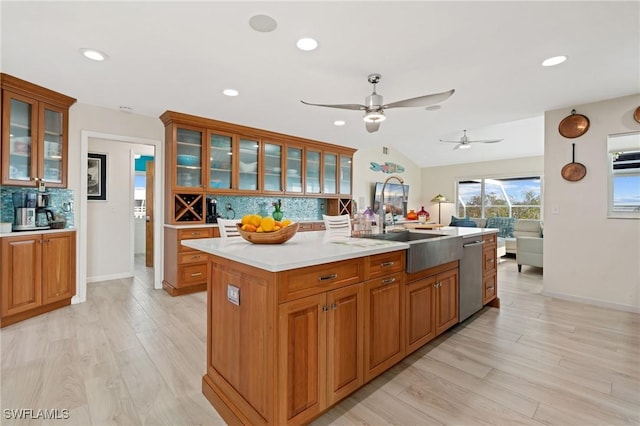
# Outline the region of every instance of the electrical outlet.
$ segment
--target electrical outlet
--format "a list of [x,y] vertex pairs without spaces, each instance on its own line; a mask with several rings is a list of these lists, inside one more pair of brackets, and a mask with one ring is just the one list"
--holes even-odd
[[234,304],[239,306],[240,304],[240,289],[230,284],[228,284],[227,289],[227,295],[228,301]]

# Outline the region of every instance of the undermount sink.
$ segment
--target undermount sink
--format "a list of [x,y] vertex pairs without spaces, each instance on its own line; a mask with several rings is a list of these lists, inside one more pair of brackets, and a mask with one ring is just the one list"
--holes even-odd
[[364,238],[370,238],[384,240],[404,242],[410,243],[406,258],[407,259],[406,270],[408,273],[412,273],[460,259],[463,251],[462,244],[462,237],[443,234],[437,234],[417,232],[412,232],[408,230],[402,230],[364,236]]

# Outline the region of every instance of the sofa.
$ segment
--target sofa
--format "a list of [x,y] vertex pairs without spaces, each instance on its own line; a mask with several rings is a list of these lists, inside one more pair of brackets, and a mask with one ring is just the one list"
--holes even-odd
[[540,237],[516,236],[517,244],[516,262],[518,266],[518,272],[522,271],[522,265],[528,265],[543,268],[543,238]]
[[[542,221],[531,219],[516,219],[506,220],[507,218],[469,218],[474,221],[477,227],[484,228],[491,227],[500,229],[498,236],[498,244],[499,248],[503,241],[506,253],[517,254],[517,237],[530,237],[543,238],[543,228]],[[487,222],[499,222],[497,226]],[[512,229],[509,223],[510,221],[512,224]]]

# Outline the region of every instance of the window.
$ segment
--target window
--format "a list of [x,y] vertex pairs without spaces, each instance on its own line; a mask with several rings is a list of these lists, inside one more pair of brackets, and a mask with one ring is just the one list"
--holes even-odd
[[630,134],[610,135],[608,139],[609,161],[609,175],[608,216],[622,218],[640,218],[640,133],[632,133]]
[[513,217],[521,219],[541,219],[542,211],[541,176],[531,176],[529,177],[520,177],[493,179],[485,178],[459,181],[457,185],[457,206],[456,210],[459,217],[464,217],[468,216],[473,218],[496,217]]
[[134,180],[134,218],[144,218],[146,214],[146,175],[137,171]]

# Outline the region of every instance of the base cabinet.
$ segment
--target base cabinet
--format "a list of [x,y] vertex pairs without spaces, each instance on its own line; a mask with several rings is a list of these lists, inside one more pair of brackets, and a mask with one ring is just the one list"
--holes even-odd
[[405,311],[405,327],[404,332],[406,344],[405,354],[409,354],[444,332],[458,322],[458,262],[456,261],[427,270],[417,274],[408,275],[407,283],[404,287]]
[[210,227],[199,227],[197,228],[165,228],[164,249],[165,260],[164,266],[163,289],[173,296],[191,293],[206,290],[209,275],[208,268],[208,255],[204,253],[182,245],[182,240],[191,239],[219,237],[218,228]]
[[347,287],[282,304],[279,309],[280,348],[285,351],[281,360],[283,373],[280,377],[280,387],[284,392],[279,411],[285,416],[282,420],[288,423],[304,423],[315,417],[326,408],[351,393],[363,384],[362,353],[363,348],[362,323],[363,306],[362,284],[356,284]]
[[489,304],[496,307],[499,307],[499,300],[497,296],[497,247],[496,234],[489,234],[482,237],[485,243],[483,250],[483,305]]
[[61,232],[1,238],[0,247],[0,260],[2,301],[0,309],[0,318],[2,327],[70,304],[71,298],[75,293],[76,248],[75,241],[75,232]]
[[365,282],[365,382],[369,381],[401,360],[404,356],[403,348],[402,317],[402,294],[403,272]]

